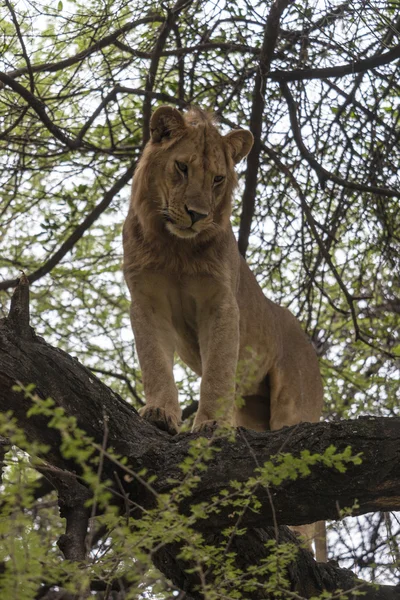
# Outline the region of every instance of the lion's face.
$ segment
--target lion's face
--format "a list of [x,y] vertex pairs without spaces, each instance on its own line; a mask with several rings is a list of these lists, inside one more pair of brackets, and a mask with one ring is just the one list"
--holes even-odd
[[229,169],[222,137],[217,131],[209,128],[199,126],[189,128],[182,139],[177,142],[171,149],[165,167],[164,181],[161,191],[162,212],[166,222],[167,229],[173,234],[179,237],[187,238],[196,236],[199,232],[214,226],[214,212],[224,198],[227,184],[227,173]]
[[221,211],[230,211],[230,199],[236,180],[234,164],[249,152],[252,144],[252,136],[250,132],[242,130],[236,130],[223,137],[208,117],[199,111],[190,112],[184,118],[180,112],[169,107],[162,107],[154,113],[151,121],[152,139],[149,150],[157,156],[153,170],[157,175],[157,196],[161,214],[167,229],[171,234],[181,238],[193,238],[203,231],[218,227]]

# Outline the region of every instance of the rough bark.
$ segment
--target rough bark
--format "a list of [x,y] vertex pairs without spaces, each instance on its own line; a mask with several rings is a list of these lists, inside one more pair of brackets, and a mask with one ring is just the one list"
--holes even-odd
[[[313,453],[322,453],[331,444],[342,450],[350,444],[353,454],[362,453],[362,464],[349,466],[344,474],[323,466],[315,467],[307,478],[285,481],[279,486],[266,489],[260,486],[255,491],[261,503],[259,512],[245,511],[240,526],[250,527],[247,535],[233,540],[242,567],[265,556],[265,540],[275,538],[274,518],[279,525],[279,535],[282,540],[293,539],[289,530],[281,525],[303,524],[322,519],[338,518],[338,509],[352,506],[357,499],[359,507],[353,514],[362,514],[376,510],[400,510],[400,418],[364,418],[353,421],[300,425],[275,432],[257,433],[239,428],[234,441],[219,439],[215,442],[220,448],[211,461],[192,497],[182,504],[182,511],[188,511],[190,504],[209,500],[224,489],[228,489],[231,480],[246,481],[254,474],[255,466],[263,464],[281,451],[298,455],[300,450],[307,449]],[[32,403],[22,393],[11,390],[16,381],[36,385],[36,393],[43,398],[50,397],[70,415],[76,416],[79,425],[101,446],[107,421],[107,446],[127,457],[130,469],[137,472],[145,467],[150,475],[155,474],[157,478],[153,486],[157,492],[166,492],[171,489],[171,478],[180,481],[183,476],[179,466],[187,455],[189,444],[196,434],[182,434],[172,437],[140,418],[136,411],[76,360],[64,352],[48,344],[29,327],[27,280],[23,277],[15,294],[9,318],[0,321],[0,411],[12,410],[29,439],[42,441],[52,447],[45,460],[58,468],[76,470],[78,466],[61,456],[59,434],[48,427],[44,417],[25,415]],[[333,566],[315,563],[307,551],[301,549],[293,561],[290,574],[292,589],[308,597],[323,590],[348,589],[361,584],[351,572]],[[184,571],[186,567],[177,557],[180,549],[170,545],[156,554],[155,563],[169,578],[196,599],[195,576]],[[218,535],[224,525],[233,524],[229,509],[196,524],[213,543],[218,543]],[[120,477],[131,500],[146,508],[152,506],[154,498],[144,486]],[[366,599],[394,599],[399,597],[399,590],[390,586],[382,586],[377,589],[368,587]],[[104,476],[115,481],[115,463],[104,461]],[[73,501],[63,499],[66,507],[78,510]],[[126,509],[121,501],[121,512]]]
[[[279,597],[288,600],[292,597],[296,600],[318,596],[323,590],[333,591],[338,590],[352,590],[344,596],[349,600],[400,600],[400,586],[395,587],[384,585],[373,588],[356,578],[350,570],[338,568],[334,562],[324,563],[317,563],[308,551],[300,548],[289,568],[290,590],[297,595],[291,596],[283,594]],[[273,527],[249,529],[245,536],[239,536],[234,538],[229,550],[235,552],[237,556],[236,564],[245,573],[249,565],[260,564],[269,556],[265,545],[268,541],[277,539]],[[193,600],[201,600],[201,593],[196,591],[196,586],[199,582],[194,574],[187,571],[187,565],[177,558],[180,549],[177,545],[164,548],[155,556],[154,563],[163,572],[181,589],[189,592]],[[279,542],[296,542],[295,535],[286,527],[279,527]],[[248,600],[273,600],[272,596],[266,596],[264,589],[247,595]],[[207,542],[213,546],[217,546],[222,541],[218,534],[210,534],[207,538]]]

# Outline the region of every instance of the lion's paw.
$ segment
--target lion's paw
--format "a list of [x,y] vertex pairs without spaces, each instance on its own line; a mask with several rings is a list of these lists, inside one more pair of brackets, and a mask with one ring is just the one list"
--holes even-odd
[[179,431],[179,423],[175,416],[167,412],[164,408],[156,407],[145,406],[139,410],[139,414],[158,428],[171,434],[172,435],[176,435]]
[[207,420],[197,423],[195,422],[192,428],[192,432],[204,432],[211,431],[215,430],[218,426],[218,422],[215,420]]

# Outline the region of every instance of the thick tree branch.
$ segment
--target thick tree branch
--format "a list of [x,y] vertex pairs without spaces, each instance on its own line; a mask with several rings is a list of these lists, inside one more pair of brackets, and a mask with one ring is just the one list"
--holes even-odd
[[[306,550],[299,548],[294,561],[289,565],[288,576],[290,583],[290,590],[280,588],[281,598],[288,600],[298,600],[318,596],[324,590],[333,592],[337,590],[348,590],[345,597],[349,600],[398,600],[400,592],[399,586],[394,587],[388,585],[372,586],[364,581],[357,579],[350,570],[338,568],[334,562],[324,563],[316,563],[313,559],[311,553]],[[261,529],[251,529],[243,536],[234,537],[229,549],[236,554],[235,566],[239,568],[241,573],[245,573],[250,565],[263,567],[263,561],[268,560],[269,553],[267,544],[276,541],[280,543],[296,543],[295,535],[287,528],[280,526],[277,540],[274,527],[268,527]],[[202,600],[203,596],[196,588],[200,583],[193,565],[186,563],[179,558],[180,546],[176,544],[165,547],[156,553],[153,563],[172,580],[175,585],[181,589],[190,591],[194,600]],[[260,578],[259,588],[243,596],[252,600],[265,600],[274,596],[267,595]],[[219,533],[213,533],[206,536],[206,543],[212,547],[226,546],[226,542]],[[231,586],[235,589],[235,583]]]
[[126,375],[121,373],[114,372],[103,369],[97,368],[92,367],[91,369],[93,373],[97,373],[105,375],[123,381],[126,385],[130,393],[141,406],[144,406],[145,403],[136,390],[136,386],[132,385],[130,378]]
[[2,481],[3,471],[5,465],[4,461],[5,455],[9,450],[10,449],[10,445],[9,440],[5,438],[2,436],[0,436],[0,485]]
[[76,561],[83,561],[86,556],[86,545],[85,543],[91,509],[86,506],[86,502],[92,497],[89,489],[78,481],[75,475],[65,470],[54,467],[44,466],[38,469],[51,483],[57,491],[60,509],[60,516],[66,519],[66,531],[57,542],[66,559]]
[[[218,454],[202,478],[202,486],[196,495],[202,499],[210,498],[228,485],[232,479],[247,481],[254,473],[256,463],[263,464],[283,448],[285,452],[297,454],[303,449],[319,454],[332,444],[341,450],[350,445],[354,454],[362,453],[362,465],[349,467],[347,473],[337,473],[322,465],[315,467],[306,480],[288,481],[276,488],[270,487],[278,520],[280,524],[303,524],[318,520],[338,518],[338,507],[352,506],[357,498],[359,505],[354,514],[362,514],[375,510],[400,510],[400,418],[368,418],[332,423],[304,424],[274,432],[259,433],[239,428],[235,443],[223,440],[217,442],[225,452]],[[150,472],[157,472],[156,491],[165,491],[171,488],[170,477],[180,481],[183,476],[178,466],[186,455],[193,434],[182,434],[176,438],[158,430],[137,415],[136,411],[77,361],[33,334],[30,339],[21,338],[15,326],[15,318],[12,310],[9,317],[0,323],[0,410],[13,410],[29,437],[51,444],[51,459],[55,465],[62,467],[69,466],[59,452],[59,439],[55,431],[44,426],[44,419],[37,417],[27,419],[26,413],[32,403],[21,394],[10,389],[17,380],[25,384],[35,383],[38,395],[44,398],[51,397],[69,414],[76,416],[79,424],[98,444],[102,443],[104,432],[103,414],[108,416],[108,441],[119,453],[128,456],[132,469],[141,469],[147,460]],[[260,512],[247,515],[245,521],[249,526],[273,525],[273,517],[268,493],[260,489],[256,492],[262,504]],[[217,517],[218,525],[229,522],[229,516],[222,511]],[[110,462],[108,475],[112,475],[115,468]],[[230,460],[230,469],[226,469],[225,463]],[[132,499],[137,492],[130,491]]]
[[[258,433],[242,429],[238,429],[235,441],[220,437],[213,442],[220,448],[208,465],[191,497],[182,502],[181,510],[189,515],[192,503],[211,502],[224,490],[241,495],[229,485],[232,480],[246,482],[254,475],[257,464],[262,465],[283,450],[296,456],[305,449],[312,453],[321,453],[332,444],[340,451],[351,444],[353,454],[362,453],[362,465],[350,466],[344,474],[321,465],[313,468],[308,478],[283,481],[281,485],[265,487],[259,484],[252,490],[261,503],[259,511],[245,510],[241,519],[241,527],[271,527],[271,529],[250,529],[246,535],[232,540],[242,566],[266,556],[265,541],[275,537],[274,515],[279,524],[301,524],[325,518],[339,518],[338,510],[359,503],[353,514],[361,514],[374,510],[395,510],[400,508],[400,419],[365,418],[354,421],[300,425],[275,432]],[[21,338],[16,324],[15,302],[9,316],[0,323],[0,410],[12,410],[29,439],[45,442],[51,449],[45,460],[63,469],[80,469],[77,465],[61,456],[59,434],[48,426],[42,416],[25,416],[32,403],[23,394],[11,389],[15,381],[36,384],[36,392],[41,398],[52,397],[69,415],[73,415],[99,446],[103,444],[105,425],[103,415],[107,415],[107,445],[128,458],[128,467],[133,474],[146,468],[149,475],[157,476],[152,488],[140,483],[141,477],[120,478],[126,497],[144,508],[151,508],[154,504],[154,495],[170,491],[184,476],[179,466],[187,456],[190,444],[196,435],[187,434],[171,437],[140,418],[137,412],[77,361],[33,334],[30,338]],[[290,567],[290,578],[293,591],[309,597],[323,590],[362,588],[369,600],[395,600],[398,591],[394,587],[367,588],[349,572],[330,565],[317,565],[305,550],[300,550]],[[196,598],[194,575],[184,572],[188,565],[181,562],[178,546],[166,546],[153,557],[158,567],[180,587],[189,591]],[[206,537],[216,543],[222,527],[235,524],[231,506],[196,522]],[[83,513],[79,515],[76,537],[71,541],[78,544],[77,557],[82,546],[85,518]],[[105,456],[103,476],[115,481],[115,464]],[[115,501],[124,515],[126,508],[117,487]],[[288,529],[279,527],[281,541],[293,539]],[[75,496],[69,504],[73,512],[78,510]],[[27,304],[27,296],[24,292],[20,297]],[[19,310],[26,315],[26,306]]]
[[[375,510],[396,510],[400,508],[400,419],[376,418],[371,417],[336,423],[303,424],[276,432],[259,433],[240,429],[234,444],[223,440],[218,442],[224,450],[224,458],[217,456],[202,479],[202,488],[198,496],[205,498],[213,496],[233,479],[245,481],[254,473],[255,463],[263,464],[283,448],[287,452],[297,454],[303,449],[319,453],[332,444],[340,450],[351,444],[354,454],[362,453],[363,465],[350,467],[346,473],[335,473],[327,467],[317,466],[306,480],[290,481],[275,489],[271,488],[279,523],[302,524],[318,520],[338,517],[338,507],[352,506],[356,498],[360,505],[354,514],[361,514]],[[129,457],[132,468],[141,468],[148,459],[150,471],[157,471],[157,491],[164,491],[170,488],[169,477],[181,480],[182,474],[178,466],[186,455],[192,434],[183,434],[175,439],[156,429],[138,416],[135,410],[68,354],[47,344],[43,339],[33,335],[31,340],[21,338],[15,328],[12,314],[1,323],[0,334],[0,410],[12,410],[31,438],[50,443],[52,461],[59,466],[65,466],[66,462],[59,452],[57,434],[43,425],[43,419],[37,418],[26,419],[26,412],[31,404],[21,393],[10,390],[15,381],[35,383],[37,392],[42,397],[51,397],[70,414],[76,416],[81,427],[101,445],[104,433],[103,413],[108,415],[108,442],[120,453]],[[268,493],[259,489],[258,494],[262,503],[260,512],[246,515],[246,523],[256,526],[274,524]],[[222,512],[217,519],[220,524],[228,522],[230,518]],[[228,471],[224,465],[228,459],[232,462]]]
[[29,282],[25,274],[23,273],[19,281],[19,283],[11,299],[11,304],[9,316],[15,330],[21,339],[32,339],[33,334],[29,324],[30,320],[29,309]]

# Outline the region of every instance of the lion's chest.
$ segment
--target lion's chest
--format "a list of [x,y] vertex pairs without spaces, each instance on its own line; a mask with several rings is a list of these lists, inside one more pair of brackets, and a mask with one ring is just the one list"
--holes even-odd
[[181,359],[193,370],[199,375],[201,375],[201,360],[199,346],[199,331],[198,314],[199,308],[195,298],[191,292],[184,287],[174,289],[171,299],[171,317],[175,338],[175,344],[176,350]]
[[146,320],[145,327],[150,330],[156,330],[162,338],[173,342],[174,349],[183,361],[194,371],[201,376],[202,372],[201,357],[207,350],[210,336],[210,320],[216,309],[228,296],[232,296],[229,279],[217,278],[206,275],[199,275],[195,277],[188,275],[177,276],[173,273],[169,273],[165,271],[141,271],[133,276],[129,281],[132,299],[132,318]]
[[[213,277],[204,275],[195,277],[185,276],[178,280],[168,280],[168,291],[170,299],[170,313],[175,339],[175,349],[182,360],[200,376],[202,373],[201,356],[207,353],[207,347],[210,342],[210,324],[213,320],[213,315],[219,308],[220,304],[226,304],[229,297],[234,304],[229,278]],[[230,320],[230,314],[226,314],[227,319]]]

